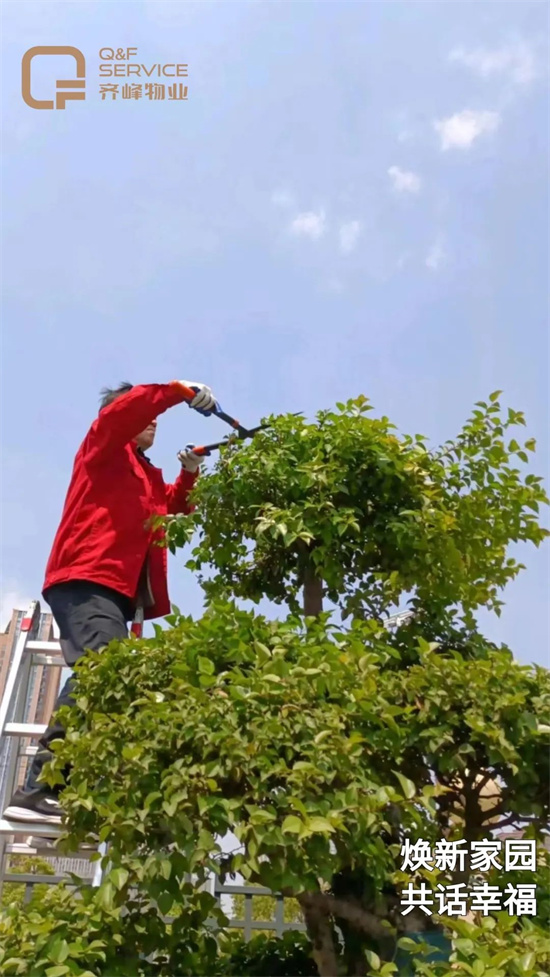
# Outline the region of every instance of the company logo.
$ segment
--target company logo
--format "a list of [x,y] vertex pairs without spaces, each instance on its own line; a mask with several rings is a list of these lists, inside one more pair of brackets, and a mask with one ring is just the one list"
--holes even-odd
[[[184,102],[188,101],[188,65],[184,63],[141,63],[138,59],[138,47],[120,48],[104,47],[99,50],[99,70],[97,95],[102,103],[118,101],[130,104],[140,100],[157,102],[161,101]],[[34,46],[25,53],[22,60],[22,93],[25,104],[34,109],[64,109],[68,100],[83,100],[87,97],[85,91],[86,61],[82,52],[77,48],[70,46]],[[36,97],[32,92],[31,68],[35,57],[70,55],[76,61],[76,77],[71,80],[57,80],[55,101]]]
[[[22,60],[22,92],[23,98],[27,105],[35,109],[65,109],[67,100],[85,100],[85,57],[79,49],[71,46],[35,46],[25,53]],[[44,56],[57,56],[60,55],[73,57],[76,63],[76,78],[69,80],[57,80],[55,104],[53,100],[35,98],[32,93],[31,82],[31,66],[34,58]]]

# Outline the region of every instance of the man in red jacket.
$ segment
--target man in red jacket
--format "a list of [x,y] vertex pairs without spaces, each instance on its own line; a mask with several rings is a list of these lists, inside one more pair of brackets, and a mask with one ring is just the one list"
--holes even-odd
[[[167,585],[167,549],[154,544],[159,536],[150,527],[151,516],[191,512],[188,497],[198,475],[201,458],[189,448],[178,455],[182,468],[174,484],[165,485],[161,471],[153,466],[144,452],[153,445],[158,415],[186,400],[198,412],[209,415],[217,403],[209,387],[190,381],[138,386],[123,384],[113,390],[104,390],[99,415],[92,425],[77,454],[61,520],[47,566],[43,593],[60,631],[60,643],[66,663],[71,667],[87,650],[98,651],[113,640],[128,637],[128,624],[140,606],[146,619],[167,615],[170,610]],[[63,726],[53,720],[40,741],[40,748],[33,761],[24,788],[17,790],[3,814],[6,819],[57,824],[62,820],[58,794],[38,779],[44,765],[51,759],[50,742],[64,736]],[[73,703],[72,693],[74,683],[71,676],[61,691],[54,710]],[[196,394],[189,402],[190,387]]]

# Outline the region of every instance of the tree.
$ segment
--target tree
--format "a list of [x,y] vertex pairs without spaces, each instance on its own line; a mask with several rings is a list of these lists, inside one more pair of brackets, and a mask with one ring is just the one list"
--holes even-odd
[[[486,641],[475,624],[479,607],[501,610],[500,592],[522,567],[507,551],[511,541],[540,543],[548,533],[538,525],[538,507],[547,501],[538,477],[515,468],[535,445],[510,439],[509,429],[525,421],[519,412],[503,414],[496,394],[477,408],[456,440],[430,452],[423,437],[398,437],[388,419],[371,419],[364,397],[319,416],[315,425],[293,418],[277,419],[249,445],[231,445],[221,456],[213,474],[198,481],[195,516],[170,520],[166,539],[174,551],[198,529],[199,537],[190,562],[202,574],[208,605],[200,621],[174,613],[151,640],[119,642],[78,665],[78,705],[64,716],[69,732],[48,772],[50,783],[61,782],[66,763],[74,765],[70,784],[62,796],[68,819],[67,848],[95,832],[110,845],[104,881],[97,891],[86,890],[78,910],[83,946],[100,940],[102,960],[85,964],[93,974],[119,973],[120,955],[126,952],[128,974],[216,973],[216,943],[206,924],[215,911],[212,898],[201,888],[212,871],[223,879],[235,874],[299,900],[321,977],[395,973],[397,945],[411,954],[410,968],[429,977],[448,974],[449,963],[419,948],[446,932],[463,973],[481,974],[488,958],[487,977],[509,977],[517,963],[498,954],[517,946],[525,977],[543,972],[547,959],[541,941],[547,906],[540,921],[492,914],[495,930],[446,917],[401,911],[400,892],[410,884],[465,883],[469,870],[401,866],[406,843],[485,839],[503,827],[522,825],[528,837],[540,839],[548,820],[548,771],[542,751],[549,727],[550,684],[547,670],[517,665],[509,649]],[[49,935],[37,948],[20,950],[29,925],[21,913],[4,930],[4,972],[17,973],[8,954],[53,960]],[[275,620],[237,606],[236,600],[265,598],[288,605],[288,616]],[[384,625],[387,614],[406,599],[414,615],[393,633]],[[214,839],[233,830],[243,850],[225,857]],[[82,973],[70,947],[54,977]],[[49,924],[63,913],[51,903]],[[487,785],[495,784],[495,798],[487,804]]]
[[[526,423],[521,413],[510,410],[504,420],[496,391],[488,403],[480,402],[458,437],[434,453],[427,450],[423,435],[397,437],[387,417],[370,419],[371,404],[363,397],[319,414],[316,425],[294,416],[271,420],[271,427],[259,433],[251,447],[235,446],[225,451],[214,475],[201,481],[196,495],[200,505],[195,521],[201,532],[201,541],[190,564],[194,569],[215,567],[214,581],[204,580],[207,594],[225,594],[257,600],[265,596],[298,611],[297,595],[302,591],[305,612],[320,613],[323,593],[347,615],[380,617],[406,593],[414,592],[411,607],[440,629],[448,628],[450,609],[459,605],[465,623],[474,628],[473,611],[482,606],[499,611],[499,592],[523,567],[505,549],[511,541],[529,541],[539,545],[546,533],[538,524],[539,505],[547,501],[539,477],[529,474],[523,480],[514,460],[526,462],[536,443],[530,438],[523,447],[513,438],[506,444],[507,430]],[[186,540],[192,520],[182,517],[171,521],[170,542],[174,547]]]

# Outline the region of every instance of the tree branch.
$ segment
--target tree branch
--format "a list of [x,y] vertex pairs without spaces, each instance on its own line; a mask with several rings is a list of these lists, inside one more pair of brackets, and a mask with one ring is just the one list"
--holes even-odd
[[308,617],[315,616],[319,616],[323,610],[323,584],[321,578],[317,576],[311,565],[305,567],[304,580],[304,599],[303,604],[304,616]]
[[321,915],[344,919],[354,928],[374,939],[387,938],[391,931],[383,925],[377,916],[361,907],[325,893],[305,893],[299,897],[299,901],[303,899],[316,908],[317,912]]
[[530,816],[515,814],[513,814],[493,825],[492,826],[492,830],[496,830],[511,825],[516,825],[520,826],[522,822],[533,823],[539,822],[544,823],[544,818],[536,815]]

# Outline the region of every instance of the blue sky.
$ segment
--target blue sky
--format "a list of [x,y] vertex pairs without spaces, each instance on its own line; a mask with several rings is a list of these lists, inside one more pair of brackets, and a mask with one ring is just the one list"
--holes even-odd
[[[457,433],[475,401],[502,387],[506,404],[526,411],[529,435],[538,438],[535,471],[548,472],[547,437],[548,385],[548,188],[547,8],[542,3],[335,3],[23,2],[3,3],[3,304],[2,625],[11,607],[38,595],[76,449],[95,413],[99,388],[126,378],[135,383],[185,378],[208,381],[226,409],[251,424],[270,412],[303,410],[308,414],[363,392],[404,431],[426,433],[435,445]],[[509,589],[503,618],[484,622],[489,636],[509,643],[522,661],[547,661],[548,552],[526,550],[527,572]],[[87,99],[59,111],[33,111],[20,97],[20,63],[24,51],[37,44],[74,44],[87,56]],[[189,101],[101,101],[97,52],[104,47],[138,47],[138,63],[189,63]],[[202,419],[181,406],[162,417],[153,457],[169,478],[176,476],[178,447],[225,435],[221,421]],[[181,608],[199,614],[202,596],[181,555],[170,567],[172,598]],[[50,97],[58,71],[47,58],[32,75],[41,97]],[[71,78],[72,62],[61,62]]]

